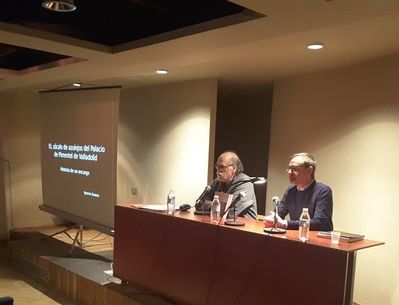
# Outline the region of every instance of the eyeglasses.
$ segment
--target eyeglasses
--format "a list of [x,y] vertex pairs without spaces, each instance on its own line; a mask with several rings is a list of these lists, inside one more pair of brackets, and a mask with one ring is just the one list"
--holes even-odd
[[293,172],[294,173],[298,173],[305,168],[301,166],[291,166],[286,169],[287,173]]
[[224,170],[229,167],[232,166],[234,166],[234,164],[225,165],[221,164],[217,164],[216,162],[215,167],[217,170],[221,169],[219,170]]

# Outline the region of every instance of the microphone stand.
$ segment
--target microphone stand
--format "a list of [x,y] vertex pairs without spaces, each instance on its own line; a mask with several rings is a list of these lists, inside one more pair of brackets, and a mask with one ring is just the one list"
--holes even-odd
[[235,203],[233,207],[229,207],[225,213],[225,214],[229,212],[231,209],[232,208],[233,208],[234,218],[234,220],[232,221],[225,221],[224,224],[230,226],[244,226],[245,224],[244,222],[236,221],[236,205]]
[[[194,213],[196,215],[210,215],[210,211],[206,211],[204,210],[205,202],[204,200],[202,203],[201,210],[195,210]],[[197,203],[196,201],[196,205],[200,202],[199,200]]]
[[275,204],[274,207],[274,216],[273,227],[269,228],[265,228],[264,231],[264,232],[272,234],[282,234],[286,233],[286,230],[281,228],[277,228],[277,219],[278,207],[277,209],[278,204]]
[[[207,185],[206,187],[198,199],[196,200],[195,205],[195,209],[194,214],[197,215],[210,215],[210,211],[205,211],[205,197],[209,192],[211,190],[211,186]],[[200,210],[198,209],[197,208],[198,204],[200,203],[202,202]]]
[[[229,207],[229,208],[224,214],[228,213],[233,207],[234,217],[233,221],[225,221],[224,223],[225,225],[234,226],[243,226],[246,224],[243,222],[237,221],[236,218],[236,206],[239,201],[234,204],[234,205]],[[244,183],[263,184],[267,182],[267,179],[263,177],[249,177],[249,179],[248,180],[238,181],[238,185],[244,184]]]

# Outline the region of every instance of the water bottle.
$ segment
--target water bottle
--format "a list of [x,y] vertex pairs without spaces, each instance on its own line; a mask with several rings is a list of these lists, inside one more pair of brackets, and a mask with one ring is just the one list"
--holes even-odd
[[175,194],[173,190],[170,190],[167,197],[167,214],[169,215],[173,215],[175,211]]
[[299,240],[303,242],[307,242],[309,238],[310,221],[310,217],[309,213],[308,208],[303,208],[303,210],[299,220]]
[[215,195],[211,205],[211,213],[210,215],[211,219],[211,223],[215,224],[219,224],[218,223],[220,219],[220,203],[218,195]]

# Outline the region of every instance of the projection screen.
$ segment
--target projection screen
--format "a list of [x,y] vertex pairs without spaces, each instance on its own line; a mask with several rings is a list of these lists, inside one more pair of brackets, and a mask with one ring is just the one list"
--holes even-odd
[[41,157],[43,204],[40,208],[67,220],[94,228],[107,233],[113,229],[114,207],[116,200],[116,172],[118,116],[120,88],[113,87],[111,88],[102,88],[41,92],[42,129],[41,136]]

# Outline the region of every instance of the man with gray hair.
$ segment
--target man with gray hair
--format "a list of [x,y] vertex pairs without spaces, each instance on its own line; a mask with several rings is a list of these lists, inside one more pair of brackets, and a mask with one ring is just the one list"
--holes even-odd
[[[295,229],[299,229],[299,219],[302,212],[303,208],[308,208],[311,219],[310,222],[310,230],[327,231],[333,231],[333,225],[332,219],[333,205],[332,191],[330,187],[315,180],[316,160],[310,153],[299,153],[292,156],[287,169],[289,175],[289,179],[291,184],[286,191],[281,202],[278,212],[277,222],[276,226],[280,228]],[[271,215],[265,217],[265,227],[272,227],[274,223],[274,217]],[[289,213],[290,220],[284,220]]]
[[236,207],[236,212],[237,216],[241,216],[247,218],[257,219],[257,206],[254,188],[249,176],[244,173],[244,166],[237,154],[232,151],[226,151],[218,157],[215,167],[217,178],[212,182],[210,191],[205,195],[204,199],[199,202],[195,205],[196,210],[201,210],[203,206],[205,210],[209,210],[211,201],[213,200],[215,193],[219,192],[233,195],[233,200],[237,197],[240,192],[245,192],[245,198],[240,200]]

